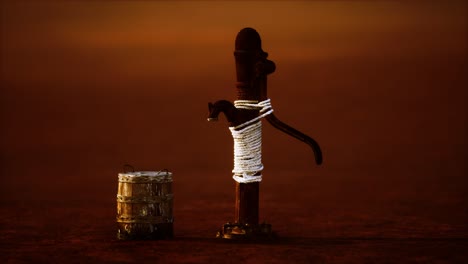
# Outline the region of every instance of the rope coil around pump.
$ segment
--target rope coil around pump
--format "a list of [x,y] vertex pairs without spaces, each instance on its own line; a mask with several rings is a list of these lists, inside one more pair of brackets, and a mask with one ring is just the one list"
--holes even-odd
[[252,100],[238,100],[234,102],[234,106],[239,109],[258,110],[260,115],[253,119],[234,127],[229,127],[234,141],[234,160],[233,179],[240,183],[245,183],[260,182],[262,179],[262,174],[255,175],[263,170],[263,166],[261,159],[262,136],[261,131],[262,125],[260,119],[272,113],[271,100],[268,99],[260,102]]

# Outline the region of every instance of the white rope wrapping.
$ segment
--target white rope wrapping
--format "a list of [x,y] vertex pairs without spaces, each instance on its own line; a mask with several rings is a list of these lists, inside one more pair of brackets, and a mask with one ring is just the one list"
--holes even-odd
[[263,170],[263,165],[261,161],[261,149],[262,145],[261,128],[262,127],[260,119],[273,112],[269,98],[266,100],[261,102],[249,100],[238,100],[234,102],[235,107],[240,109],[259,110],[260,115],[253,119],[234,127],[229,127],[234,140],[234,160],[233,179],[240,183],[260,182],[262,179],[262,175],[255,175]]

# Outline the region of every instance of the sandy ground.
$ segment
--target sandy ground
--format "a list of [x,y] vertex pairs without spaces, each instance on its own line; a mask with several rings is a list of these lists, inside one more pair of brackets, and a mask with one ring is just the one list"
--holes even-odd
[[468,259],[468,233],[467,224],[468,212],[459,197],[444,198],[436,202],[425,200],[420,197],[393,197],[337,199],[333,197],[304,192],[285,191],[277,185],[262,188],[261,211],[262,219],[272,224],[279,237],[271,241],[251,243],[219,240],[213,237],[221,224],[232,219],[233,211],[232,197],[220,191],[194,192],[190,186],[179,186],[175,193],[175,236],[173,240],[157,241],[120,241],[116,239],[115,206],[112,195],[84,201],[38,200],[1,204],[1,220],[0,251],[3,259],[10,263],[85,263],[128,263],[132,262],[155,263],[356,263],[466,263]]

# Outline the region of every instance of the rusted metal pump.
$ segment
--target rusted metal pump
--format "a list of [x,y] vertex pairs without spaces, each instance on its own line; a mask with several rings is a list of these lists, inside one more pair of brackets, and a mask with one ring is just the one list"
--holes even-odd
[[[224,225],[217,236],[224,238],[247,238],[268,237],[272,235],[271,225],[264,223],[259,225],[259,184],[261,180],[261,138],[261,130],[252,132],[260,136],[259,140],[243,134],[237,135],[261,122],[259,118],[264,117],[276,128],[302,141],[311,147],[315,155],[315,161],[319,166],[322,162],[322,155],[320,147],[315,140],[280,121],[272,112],[267,95],[267,75],[273,73],[276,67],[273,61],[267,59],[268,54],[261,49],[261,39],[257,31],[251,28],[244,28],[238,34],[235,41],[235,49],[234,54],[236,63],[237,81],[237,99],[234,104],[225,100],[218,101],[213,104],[209,102],[209,114],[208,121],[216,121],[220,112],[225,114],[235,141],[235,171],[236,187],[235,214],[235,221]],[[246,162],[250,165],[256,158],[255,153],[251,155],[245,154],[245,150],[237,151],[236,148],[247,148],[247,153],[250,146],[260,150],[260,164],[257,159],[257,170],[252,169],[250,175],[244,171],[238,171],[236,158],[240,159],[238,163]]]

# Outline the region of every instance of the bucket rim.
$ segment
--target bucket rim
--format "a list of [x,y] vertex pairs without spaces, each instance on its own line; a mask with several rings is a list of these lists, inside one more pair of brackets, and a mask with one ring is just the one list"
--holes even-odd
[[172,176],[172,172],[166,170],[163,170],[159,171],[138,171],[126,172],[122,172],[118,174],[119,176],[134,177],[139,177],[143,176],[150,177],[163,177]]

